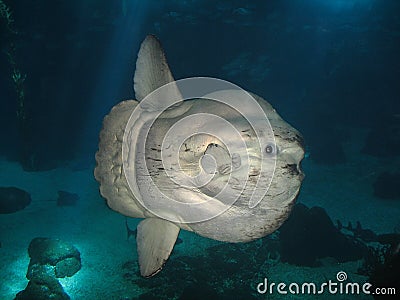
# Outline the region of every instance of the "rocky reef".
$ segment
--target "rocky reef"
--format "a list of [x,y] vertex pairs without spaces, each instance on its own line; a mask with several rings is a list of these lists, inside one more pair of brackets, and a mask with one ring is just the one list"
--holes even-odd
[[16,295],[16,300],[32,299],[39,300],[51,299],[58,300],[66,300],[70,298],[64,291],[57,278],[71,277],[81,269],[81,263],[80,252],[72,245],[58,239],[54,239],[39,237],[33,239],[30,244],[28,249],[28,253],[31,258],[26,276],[29,281],[27,287]]

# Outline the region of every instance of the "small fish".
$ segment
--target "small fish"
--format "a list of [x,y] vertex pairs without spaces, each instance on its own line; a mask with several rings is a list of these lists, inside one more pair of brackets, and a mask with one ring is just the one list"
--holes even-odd
[[127,239],[128,241],[130,237],[133,236],[135,239],[137,234],[137,229],[134,230],[130,229],[128,223],[127,218],[125,218],[125,222],[127,233]]

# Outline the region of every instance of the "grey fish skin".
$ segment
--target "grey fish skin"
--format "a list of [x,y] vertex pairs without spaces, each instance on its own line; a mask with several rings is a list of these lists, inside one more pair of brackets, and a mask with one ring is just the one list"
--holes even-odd
[[[273,133],[268,135],[268,129],[251,127],[252,117],[245,118],[236,110],[222,103],[208,99],[191,99],[174,105],[162,112],[151,126],[146,123],[150,115],[161,110],[164,104],[160,102],[146,103],[146,95],[165,84],[173,83],[166,96],[180,97],[180,92],[169,69],[164,53],[156,37],[148,36],[142,44],[137,58],[134,85],[136,96],[139,101],[131,100],[121,102],[112,108],[111,112],[104,118],[96,159],[95,178],[100,184],[100,192],[112,209],[126,216],[146,219],[139,223],[136,236],[141,276],[151,277],[160,271],[172,251],[180,229],[189,230],[208,238],[228,242],[248,242],[272,233],[286,220],[296,200],[304,175],[301,169],[301,162],[304,156],[304,142],[301,134],[281,118],[272,106],[261,97],[250,93],[267,118]],[[198,133],[187,138],[177,151],[179,166],[167,163],[170,158],[162,158],[162,150],[165,145],[165,136],[176,122],[205,113],[211,113],[234,124],[246,149],[240,148],[237,136],[227,139],[235,151],[228,151],[227,144],[216,136],[200,132],[203,125],[219,129],[218,124],[192,122],[184,129]],[[193,223],[183,214],[187,211],[176,210],[164,201],[148,184],[149,177],[162,193],[183,204],[195,204],[206,200],[206,205],[189,213],[212,213],[220,208],[225,209],[214,217]],[[168,218],[160,218],[160,214],[148,207],[142,199],[150,199],[158,204],[157,209],[166,216],[172,215],[174,221]],[[266,191],[265,195],[257,203],[251,203],[254,190],[258,184]],[[172,180],[174,176],[189,178],[190,187],[179,185]],[[133,113],[140,105],[145,117],[132,120]],[[238,97],[237,91],[227,91],[233,101]],[[144,150],[137,148],[138,141],[145,138]],[[150,129],[146,137],[141,136],[142,128]],[[225,198],[219,198],[222,187],[226,188]],[[146,153],[145,160],[139,163],[138,155]],[[212,179],[204,184],[202,180],[213,174]],[[239,195],[231,204],[230,195]],[[133,172],[127,173],[126,161],[130,167]],[[123,158],[123,151],[128,151],[128,157]]]
[[[286,219],[294,203],[304,176],[300,166],[300,162],[304,155],[303,144],[303,139],[300,133],[285,122],[267,102],[258,96],[253,95],[267,114],[274,129],[277,151],[275,172],[269,189],[265,197],[256,208],[250,209],[248,205],[249,194],[245,193],[228,210],[212,219],[198,223],[179,224],[182,229],[193,231],[205,237],[227,242],[248,242],[274,232]],[[159,118],[150,131],[146,151],[150,159],[146,162],[151,175],[157,186],[164,187],[163,192],[172,196],[177,195],[178,186],[172,185],[164,172],[160,146],[163,137],[175,120]],[[181,167],[188,172],[199,173],[198,159],[209,149],[210,145],[219,145],[219,149],[224,148],[220,141],[214,137],[203,135],[187,140],[187,148],[181,150]],[[224,117],[233,117],[234,112],[220,104],[212,101],[202,99],[196,100],[191,109],[180,117],[184,117],[207,110]],[[226,182],[225,178],[235,173],[234,169],[231,173],[218,175],[216,179],[208,185],[199,190],[204,193],[212,196],[212,189],[216,186],[215,190],[219,191],[219,186]],[[257,166],[258,158],[254,156],[252,169],[246,178],[248,182],[248,191],[252,192],[255,183],[253,179],[260,176]],[[249,147],[256,146],[252,142],[254,133],[243,120],[242,131],[246,132]]]

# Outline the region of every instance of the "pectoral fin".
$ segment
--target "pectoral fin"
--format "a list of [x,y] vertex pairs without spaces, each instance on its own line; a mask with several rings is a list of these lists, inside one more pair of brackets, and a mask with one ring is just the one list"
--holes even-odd
[[140,272],[143,277],[151,277],[160,272],[171,253],[179,233],[179,227],[168,221],[156,218],[148,218],[141,221],[137,227],[137,248],[140,268]]

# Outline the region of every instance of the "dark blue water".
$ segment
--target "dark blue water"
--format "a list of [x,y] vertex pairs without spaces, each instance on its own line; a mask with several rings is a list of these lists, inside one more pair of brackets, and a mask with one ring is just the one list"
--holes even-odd
[[[155,34],[163,45],[171,69],[176,79],[194,76],[216,77],[230,81],[265,98],[275,107],[282,117],[302,133],[306,143],[306,157],[303,163],[306,176],[298,201],[310,207],[321,206],[326,212],[300,210],[292,228],[283,229],[280,238],[268,238],[248,244],[219,244],[205,250],[200,257],[185,253],[185,237],[181,246],[181,259],[171,258],[163,272],[154,279],[140,279],[135,258],[117,268],[123,288],[135,290],[132,294],[126,293],[126,299],[143,295],[140,299],[223,299],[242,299],[261,298],[254,287],[264,278],[263,269],[276,268],[295,275],[281,280],[312,280],[309,269],[328,265],[332,279],[341,268],[334,269],[335,264],[359,261],[359,267],[348,267],[363,280],[374,280],[378,285],[399,286],[400,183],[400,2],[395,0],[362,0],[226,1],[220,0],[156,1],[120,0],[116,1],[0,0],[0,31],[0,157],[29,176],[15,175],[19,182],[0,181],[0,186],[26,187],[33,184],[27,178],[62,168],[85,172],[91,178],[103,118],[118,101],[134,98],[133,81],[136,57],[140,44],[147,34]],[[93,181],[90,186],[81,189],[92,195],[88,199],[106,211]],[[19,222],[17,211],[15,219],[4,219],[0,234],[1,250],[8,256],[2,237],[10,235],[6,224]],[[389,262],[398,267],[383,272]],[[120,288],[115,291],[115,299],[122,299]],[[315,244],[331,243],[328,250]],[[207,243],[204,239],[194,238],[193,243]],[[87,295],[87,299],[101,299],[94,295]],[[319,260],[331,257],[334,263]],[[84,214],[76,213],[76,218],[84,218]],[[304,231],[298,232],[293,229],[300,226]],[[394,274],[388,279],[381,274]]]
[[[15,45],[15,63],[28,77],[25,82],[26,108],[29,113],[29,134],[31,140],[25,155],[37,155],[37,169],[57,166],[61,161],[95,146],[95,135],[102,116],[117,100],[133,97],[131,81],[136,53],[140,42],[147,33],[154,33],[159,37],[165,48],[175,77],[180,78],[196,75],[216,76],[236,83],[266,98],[295,125],[300,126],[309,141],[309,147],[320,153],[318,142],[329,143],[327,139],[334,139],[338,146],[345,138],[335,125],[372,128],[383,119],[388,119],[399,111],[398,66],[399,62],[398,9],[396,1],[331,1],[253,1],[247,2],[181,1],[169,1],[161,5],[155,1],[118,1],[108,4],[98,1],[52,1],[33,4],[29,1],[19,1],[10,4],[14,21],[12,25],[17,34],[11,34],[3,27],[2,49],[9,51],[11,42]],[[10,77],[11,71],[7,56],[2,54],[2,95],[6,104],[1,117],[4,134],[10,137],[1,143],[4,154],[16,160],[14,148],[21,142],[15,126],[6,126],[15,123],[15,90]],[[54,136],[61,136],[72,149],[66,149]],[[314,125],[317,121],[320,125],[317,130]],[[46,149],[47,155],[39,154]],[[88,149],[82,149],[83,142]]]

